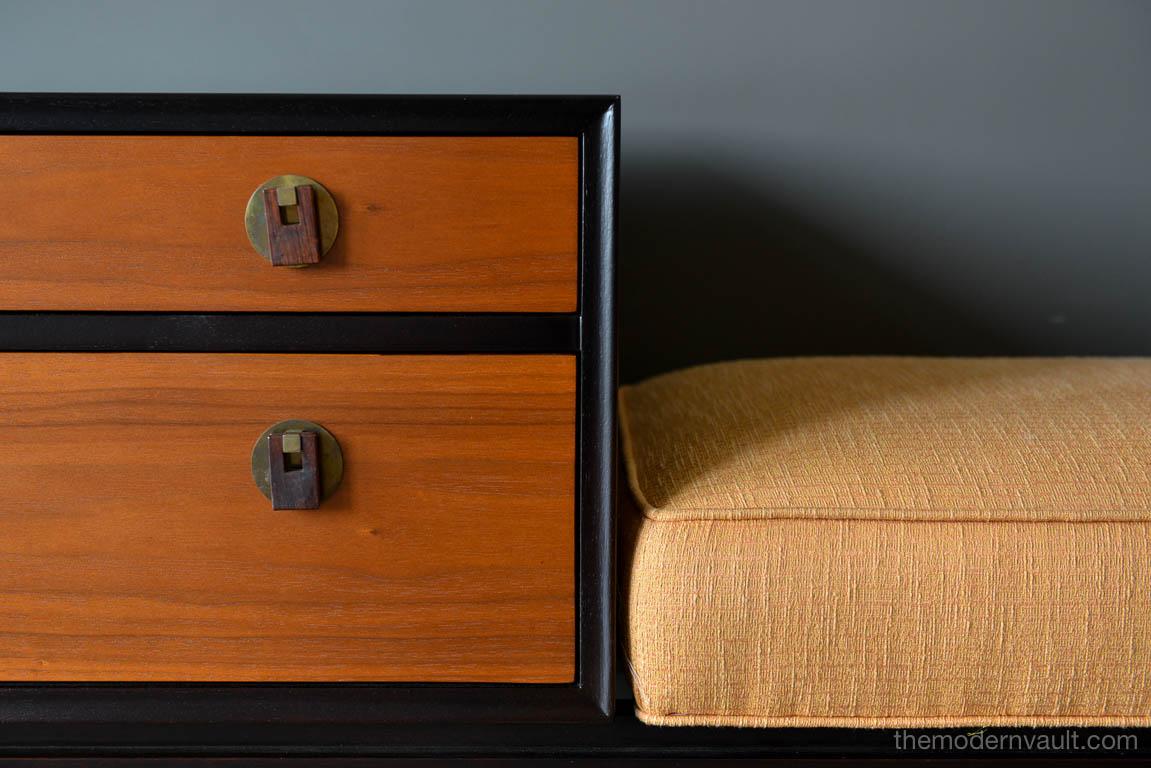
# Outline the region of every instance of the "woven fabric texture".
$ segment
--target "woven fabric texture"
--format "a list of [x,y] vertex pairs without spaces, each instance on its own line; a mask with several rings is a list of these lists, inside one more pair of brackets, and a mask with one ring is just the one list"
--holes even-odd
[[665,375],[621,391],[621,421],[628,453],[630,484],[646,514],[656,519],[838,518],[973,520],[1146,520],[1151,482],[1151,360],[1036,359],[802,358],[724,363]]
[[621,555],[625,644],[640,719],[653,724],[692,725],[903,727],[1003,725],[1151,725],[1151,362],[1136,360],[952,360],[875,358],[750,361],[699,368],[660,377],[620,392],[625,461],[636,505],[623,504]]

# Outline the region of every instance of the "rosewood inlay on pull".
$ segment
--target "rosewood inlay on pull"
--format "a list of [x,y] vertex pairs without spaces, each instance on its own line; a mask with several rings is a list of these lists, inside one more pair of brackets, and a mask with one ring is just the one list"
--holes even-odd
[[[267,225],[269,253],[273,266],[300,266],[318,263],[320,259],[320,241],[317,210],[314,189],[309,185],[263,189],[263,200]],[[293,206],[298,212],[298,222],[285,221],[287,209]]]
[[[318,435],[310,430],[297,433],[268,435],[266,439],[269,456],[269,479],[273,508],[279,510],[318,509],[320,504],[320,483]],[[298,465],[288,466],[292,461],[297,461]]]

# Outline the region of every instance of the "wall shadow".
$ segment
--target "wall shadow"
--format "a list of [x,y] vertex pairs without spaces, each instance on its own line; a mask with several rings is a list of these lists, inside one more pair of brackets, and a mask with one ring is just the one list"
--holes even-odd
[[917,355],[1007,355],[1010,344],[970,316],[885,269],[868,251],[780,204],[759,181],[714,168],[705,158],[649,156],[625,161],[622,172],[619,301],[620,373],[623,384],[685,366],[735,358],[807,355],[886,354]]

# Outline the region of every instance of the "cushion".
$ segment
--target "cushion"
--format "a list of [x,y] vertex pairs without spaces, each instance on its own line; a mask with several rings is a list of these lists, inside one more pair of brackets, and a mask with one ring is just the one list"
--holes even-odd
[[624,460],[633,503],[622,505],[622,569],[625,648],[640,720],[667,725],[910,727],[989,725],[1150,725],[1151,716],[1151,360],[1058,359],[805,358],[724,363],[668,374],[620,391]]

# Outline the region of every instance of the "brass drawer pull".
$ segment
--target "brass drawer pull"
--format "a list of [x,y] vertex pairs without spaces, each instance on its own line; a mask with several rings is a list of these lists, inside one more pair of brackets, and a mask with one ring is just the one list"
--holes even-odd
[[274,266],[301,267],[318,263],[334,244],[338,230],[338,212],[332,195],[314,179],[296,175],[282,175],[266,181],[249,198],[245,216],[245,225],[251,245]]
[[282,421],[264,431],[254,446],[251,459],[253,479],[263,494],[270,499],[274,510],[295,510],[318,509],[322,500],[328,498],[336,489],[342,479],[343,461],[341,448],[332,434],[318,424],[301,420]]

